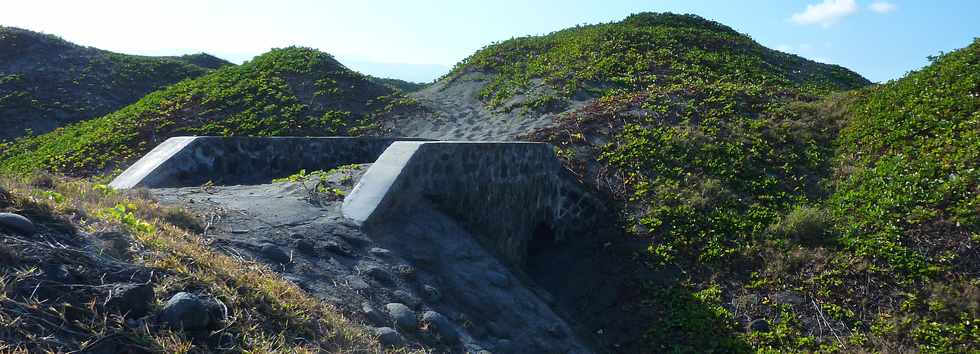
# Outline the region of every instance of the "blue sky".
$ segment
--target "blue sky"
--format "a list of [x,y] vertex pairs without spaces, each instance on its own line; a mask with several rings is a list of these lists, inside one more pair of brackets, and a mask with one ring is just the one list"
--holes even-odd
[[874,81],[886,81],[927,64],[927,56],[964,47],[980,34],[980,1],[845,0],[757,1],[610,0],[592,1],[444,0],[272,1],[240,0],[100,1],[0,0],[0,25],[20,27],[57,35],[77,43],[130,54],[161,55],[207,52],[239,63],[272,48],[298,44],[329,52],[350,67],[368,74],[427,82],[449,70],[452,65],[487,44],[517,36],[546,33],[578,24],[618,21],[632,13],[647,11],[693,13],[728,25],[765,45],[812,59],[846,66]]

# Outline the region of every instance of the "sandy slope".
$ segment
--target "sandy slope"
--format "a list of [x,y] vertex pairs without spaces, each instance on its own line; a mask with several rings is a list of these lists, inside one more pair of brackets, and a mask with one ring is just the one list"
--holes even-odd
[[[447,140],[489,141],[494,140],[514,140],[515,136],[536,130],[552,124],[555,113],[539,114],[535,112],[522,113],[518,108],[509,112],[489,109],[479,100],[479,95],[486,82],[483,73],[472,72],[451,80],[445,79],[410,95],[427,108],[426,112],[401,115],[386,123],[386,128],[390,128],[392,136],[408,136]],[[508,104],[519,103],[524,97],[514,97]],[[576,101],[573,106],[582,104]]]

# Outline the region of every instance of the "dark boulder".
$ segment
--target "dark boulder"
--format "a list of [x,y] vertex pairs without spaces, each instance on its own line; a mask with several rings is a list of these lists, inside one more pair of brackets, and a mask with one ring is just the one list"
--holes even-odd
[[31,236],[36,232],[36,228],[32,221],[25,217],[14,213],[0,213],[0,229],[5,229],[26,236]]

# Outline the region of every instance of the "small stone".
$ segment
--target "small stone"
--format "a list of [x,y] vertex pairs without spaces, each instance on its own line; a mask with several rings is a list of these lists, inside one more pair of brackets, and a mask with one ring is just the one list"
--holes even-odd
[[369,302],[362,302],[362,311],[366,318],[372,323],[376,325],[383,324],[385,322],[384,315],[375,309],[373,307]]
[[773,295],[773,300],[778,303],[790,304],[797,305],[802,304],[804,300],[802,296],[794,292],[790,291],[784,291]]
[[189,331],[201,330],[209,328],[214,323],[221,319],[213,317],[216,304],[211,303],[193,294],[185,292],[180,292],[171,297],[164,306],[159,315],[160,321],[174,328],[182,328]]
[[25,236],[32,236],[36,231],[35,225],[27,217],[12,213],[0,213],[0,229],[7,229]]
[[403,336],[394,329],[389,327],[380,327],[375,329],[375,334],[378,338],[380,343],[385,346],[395,347],[399,347],[404,346],[404,340]]
[[426,311],[422,317],[422,323],[431,331],[439,336],[443,342],[450,343],[455,343],[459,337],[458,333],[451,323],[446,317],[439,313],[434,311]]
[[312,241],[305,239],[302,239],[295,241],[294,246],[298,251],[308,255],[315,253],[315,245]]
[[441,293],[438,289],[433,286],[429,285],[423,285],[423,293],[426,300],[430,302],[438,302],[441,298]]
[[154,294],[153,287],[148,284],[117,284],[111,288],[108,299],[104,304],[108,310],[124,314],[126,317],[135,318],[142,317],[148,313],[154,300]]
[[765,319],[757,319],[750,322],[749,327],[752,331],[761,332],[767,332],[770,330],[770,326],[769,322]]
[[74,277],[68,268],[63,264],[56,264],[51,263],[42,266],[43,271],[46,277],[50,280],[66,283],[74,281]]
[[416,308],[422,303],[421,299],[414,295],[406,291],[402,290],[396,290],[392,293],[394,297],[403,303],[407,304],[409,307]]
[[385,305],[389,315],[393,318],[395,326],[400,329],[412,331],[416,330],[418,324],[416,316],[416,313],[403,303],[390,303]]
[[405,264],[401,264],[396,266],[396,270],[399,275],[405,278],[412,278],[416,275],[416,271],[415,268],[409,265]]
[[370,285],[360,277],[355,275],[349,275],[344,278],[346,281],[349,287],[355,290],[365,290],[371,287]]
[[349,256],[353,253],[351,249],[345,245],[342,244],[336,241],[330,240],[332,241],[327,241],[322,243],[320,247],[324,249],[333,253],[345,256]]
[[363,273],[380,282],[387,284],[392,282],[392,278],[390,274],[383,267],[375,265],[370,265],[363,269]]
[[273,244],[264,244],[260,246],[260,253],[265,257],[272,261],[285,264],[290,263],[291,259],[290,255],[285,251],[281,248]]
[[369,252],[373,255],[379,257],[385,257],[390,255],[391,251],[387,249],[375,247],[374,247],[369,250]]

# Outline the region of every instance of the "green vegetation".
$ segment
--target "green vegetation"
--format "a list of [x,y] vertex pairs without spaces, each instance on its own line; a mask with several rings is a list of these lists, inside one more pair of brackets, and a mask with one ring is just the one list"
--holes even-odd
[[[654,272],[681,269],[682,279],[670,284],[651,284],[643,302],[654,319],[644,345],[665,352],[732,352],[839,351],[844,350],[954,352],[975,351],[980,340],[978,282],[972,274],[979,265],[979,149],[980,41],[965,49],[936,58],[933,65],[898,81],[844,93],[834,93],[863,86],[867,81],[839,67],[826,66],[766,49],[724,26],[691,16],[640,14],[618,23],[569,29],[546,36],[507,40],[473,56],[451,75],[475,69],[492,73],[483,95],[491,106],[527,91],[539,79],[567,98],[584,92],[599,97],[595,102],[560,116],[557,126],[529,134],[526,138],[552,142],[569,167],[601,192],[621,203],[622,219],[632,235],[650,240],[645,259]],[[767,325],[751,329],[759,320]]]
[[43,133],[70,123],[107,114],[137,100],[148,93],[188,78],[201,76],[213,69],[232,64],[206,54],[199,54],[173,58],[126,55],[76,45],[56,37],[14,28],[0,26],[0,112],[0,123],[5,127],[0,134],[0,140],[21,137],[28,129],[35,133]]
[[[980,39],[963,49],[934,58],[931,65],[902,79],[875,86],[851,71],[768,49],[726,26],[689,15],[643,13],[614,23],[575,27],[543,36],[517,38],[488,46],[458,65],[444,80],[464,80],[475,71],[487,75],[481,97],[490,107],[537,112],[565,110],[571,101],[595,100],[559,115],[555,125],[524,137],[552,143],[568,167],[619,206],[621,223],[647,246],[637,258],[653,274],[671,273],[676,279],[646,283],[636,306],[652,321],[634,352],[905,352],[954,353],[980,350],[980,187]],[[151,94],[120,111],[41,135],[0,144],[0,172],[30,173],[39,170],[81,175],[102,173],[136,157],[164,139],[177,135],[355,135],[375,131],[379,117],[418,105],[391,87],[401,84],[352,73],[325,54],[302,48],[277,49],[239,67],[227,67]],[[180,249],[200,244],[186,236],[158,236],[176,229],[162,223],[193,225],[193,219],[173,210],[147,214],[153,207],[111,198],[92,209],[95,219],[124,226],[155,250]],[[279,181],[309,183],[310,201],[340,199],[343,185],[353,181],[354,166],[327,171],[302,172]],[[80,192],[60,187],[43,175],[14,191],[55,207],[75,204]],[[218,279],[246,274],[216,274],[232,266],[208,263],[199,270],[176,258],[154,264],[164,268],[188,269],[190,279]],[[28,93],[0,94],[0,105],[27,107],[39,101]],[[0,77],[0,88],[22,84],[26,77],[17,74]],[[0,192],[0,204],[11,199]]]
[[274,179],[272,183],[284,183],[288,182],[299,183],[307,193],[307,200],[318,205],[343,199],[346,195],[343,187],[349,188],[353,186],[355,174],[360,168],[361,164],[350,164],[341,166],[328,170],[318,170],[310,172],[303,169],[292,175],[286,177]]
[[[867,80],[842,67],[815,63],[796,56],[768,49],[723,25],[691,15],[658,14],[644,13],[631,16],[620,22],[576,27],[541,36],[516,38],[486,47],[457,65],[447,78],[454,79],[473,71],[487,72],[490,80],[480,95],[492,106],[499,106],[516,95],[534,95],[526,104],[540,106],[555,105],[568,98],[604,96],[617,92],[642,90],[651,85],[662,85],[680,82],[732,82],[753,83],[766,88],[793,86],[807,92],[821,92],[859,87],[868,84]],[[554,93],[535,94],[538,83],[552,89]]]
[[369,80],[376,83],[407,93],[418,91],[428,86],[427,84],[406,81],[404,80],[388,78],[383,78],[368,76]]
[[375,127],[376,116],[414,104],[393,90],[371,82],[361,75],[344,68],[329,55],[310,49],[292,47],[274,50],[240,66],[225,67],[197,79],[185,81],[148,95],[139,101],[111,114],[65,127],[44,135],[17,140],[0,148],[0,170],[21,173],[44,170],[77,175],[96,174],[136,158],[167,138],[178,135],[319,136],[363,134]]

